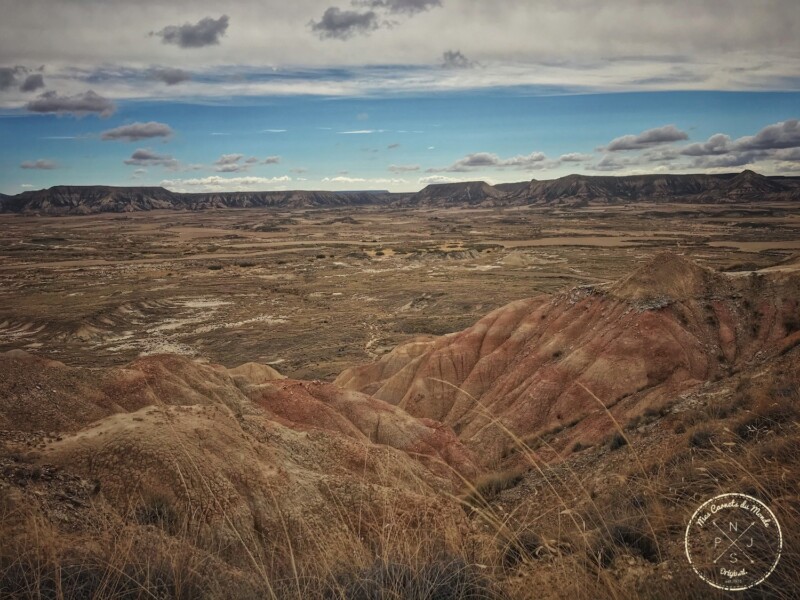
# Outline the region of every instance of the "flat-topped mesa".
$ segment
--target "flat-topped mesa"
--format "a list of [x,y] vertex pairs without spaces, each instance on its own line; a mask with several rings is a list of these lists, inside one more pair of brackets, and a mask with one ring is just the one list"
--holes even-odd
[[622,202],[661,202],[716,203],[776,200],[797,200],[800,196],[800,179],[795,177],[768,177],[747,170],[740,173],[712,174],[660,174],[621,176],[593,176],[574,174],[552,180],[532,180],[528,185],[509,192],[506,201],[511,204],[526,201],[534,203],[546,203],[575,200],[613,203]]
[[477,204],[504,197],[507,193],[494,187],[483,181],[434,184],[430,184],[412,197],[413,203],[425,205],[445,203],[450,204]]
[[616,298],[634,301],[642,301],[660,299],[668,301],[676,301],[726,295],[731,285],[726,276],[696,263],[681,255],[668,251],[655,254],[648,262],[610,286],[608,293]]
[[380,191],[356,191],[350,192],[294,190],[284,191],[252,191],[184,193],[171,191],[161,187],[68,186],[56,186],[45,190],[27,191],[15,196],[0,198],[0,212],[11,212],[27,214],[64,215],[83,215],[87,214],[133,212],[156,210],[197,210],[229,208],[259,208],[266,207],[297,208],[357,206],[385,203],[393,194]]

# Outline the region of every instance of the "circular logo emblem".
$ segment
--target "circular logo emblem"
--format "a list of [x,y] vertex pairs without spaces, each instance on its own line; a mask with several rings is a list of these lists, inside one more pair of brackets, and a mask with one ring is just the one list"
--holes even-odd
[[697,509],[688,524],[685,536],[685,548],[688,560],[697,575],[711,586],[728,591],[739,591],[748,589],[761,583],[773,572],[780,558],[783,542],[781,529],[775,515],[764,503],[748,495],[737,493],[726,493],[708,500]]

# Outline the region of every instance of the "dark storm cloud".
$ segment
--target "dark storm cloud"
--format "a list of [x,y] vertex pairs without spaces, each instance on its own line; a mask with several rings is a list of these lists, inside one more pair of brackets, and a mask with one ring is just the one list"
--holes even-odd
[[153,34],[161,37],[163,43],[176,45],[182,48],[197,48],[219,44],[220,37],[224,36],[229,24],[229,15],[223,15],[217,19],[209,17],[204,18],[193,25],[188,23],[178,26],[173,25],[169,26]]
[[35,161],[26,161],[21,163],[19,167],[23,169],[46,170],[50,170],[57,169],[58,165],[54,161],[43,159],[39,159]]
[[20,86],[20,90],[24,92],[30,92],[45,87],[43,75],[38,73],[28,75]]
[[174,170],[178,168],[178,161],[169,155],[163,155],[156,153],[149,149],[140,149],[133,152],[130,158],[123,161],[127,165],[132,165],[145,167],[152,166],[162,166]]
[[0,67],[0,91],[7,90],[15,84],[17,76],[17,70],[21,67]]
[[28,73],[28,69],[19,65],[12,67],[0,67],[0,92],[9,89],[17,84],[19,78]]
[[356,0],[353,4],[359,6],[366,6],[374,8],[386,8],[390,13],[412,15],[429,10],[433,8],[442,6],[442,0]]
[[150,76],[154,79],[162,82],[168,85],[175,85],[187,81],[191,79],[191,74],[179,68],[154,68],[150,70]]
[[0,91],[7,90],[19,84],[19,90],[23,92],[30,92],[45,87],[42,73],[31,73],[31,69],[19,65],[12,67],[0,67]]
[[626,135],[612,140],[605,149],[610,152],[630,150],[639,150],[648,148],[655,145],[673,142],[688,139],[688,134],[678,129],[673,125],[668,125],[661,127],[647,130],[637,135]]
[[330,7],[325,12],[319,22],[310,21],[311,28],[321,39],[332,38],[345,40],[358,33],[363,34],[378,28],[378,17],[374,11],[360,12],[340,9],[336,7]]
[[101,135],[101,140],[138,141],[144,139],[163,137],[169,137],[174,133],[171,127],[166,124],[152,121],[147,123],[138,122],[118,127],[110,130],[104,131]]
[[71,96],[61,96],[57,92],[52,91],[41,94],[35,99],[27,103],[26,107],[30,112],[65,114],[71,114],[77,116],[81,116],[91,113],[96,113],[103,117],[107,117],[114,113],[116,107],[112,101],[90,90],[84,93]]
[[443,53],[443,67],[451,69],[460,69],[471,68],[475,66],[474,62],[470,60],[459,50],[454,51],[448,50]]

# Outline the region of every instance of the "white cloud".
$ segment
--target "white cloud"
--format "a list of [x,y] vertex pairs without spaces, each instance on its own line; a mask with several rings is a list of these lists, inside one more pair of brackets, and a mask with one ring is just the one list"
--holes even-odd
[[574,152],[561,155],[558,159],[559,162],[581,162],[593,159],[592,155],[588,154]]
[[393,164],[388,167],[389,172],[396,173],[415,172],[420,170],[420,165],[395,165]]
[[399,178],[371,178],[353,177],[341,175],[334,177],[326,177],[321,180],[324,183],[345,183],[349,184],[356,183],[360,184],[364,183],[386,185],[401,185],[407,183],[407,180]]
[[101,133],[101,140],[138,141],[144,139],[160,137],[165,138],[172,136],[174,132],[169,125],[162,123],[152,121],[148,122],[136,122],[105,131]]
[[665,126],[649,129],[635,135],[627,135],[619,137],[613,140],[606,146],[605,150],[611,152],[646,149],[657,145],[679,141],[688,139],[688,134],[678,129],[673,125],[665,125]]
[[139,148],[133,152],[129,159],[124,160],[125,165],[140,166],[162,166],[171,170],[177,170],[180,166],[178,161],[170,155],[160,154],[153,151],[147,148]]
[[479,152],[470,154],[446,167],[440,168],[430,168],[427,172],[437,172],[441,171],[452,172],[466,172],[471,171],[477,168],[485,168],[489,167],[500,168],[531,169],[542,169],[546,160],[546,155],[541,152],[533,152],[528,155],[519,155],[503,159],[496,154],[485,152]]
[[43,159],[39,159],[34,161],[25,161],[20,164],[20,168],[24,169],[35,170],[53,170],[59,168],[58,164],[51,160]]
[[419,178],[417,182],[421,185],[437,184],[448,183],[454,183],[459,182],[464,180],[447,176],[439,175],[432,175]]
[[202,178],[180,179],[166,179],[161,181],[160,185],[174,191],[267,191],[276,184],[282,184],[292,181],[291,177],[283,176],[268,178],[251,176],[235,177],[207,176]]

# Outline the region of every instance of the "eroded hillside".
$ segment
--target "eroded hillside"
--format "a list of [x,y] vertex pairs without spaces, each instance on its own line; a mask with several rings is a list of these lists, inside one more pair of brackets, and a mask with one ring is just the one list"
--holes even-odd
[[231,369],[175,355],[156,355],[114,368],[73,367],[17,350],[0,355],[0,387],[2,539],[0,587],[18,597],[98,595],[102,597],[229,597],[231,588],[241,597],[371,597],[390,592],[413,598],[456,590],[460,597],[527,597],[531,584],[543,589],[542,597],[633,598],[650,589],[653,597],[709,597],[710,590],[682,562],[681,531],[693,506],[716,490],[741,489],[774,505],[786,530],[787,551],[765,597],[793,598],[798,522],[796,451],[800,371],[797,261],[746,274],[721,274],[673,253],[660,254],[610,285],[585,287],[519,301],[497,309],[463,332],[405,343],[373,363],[345,370],[334,384],[285,379],[271,367],[251,362]]

